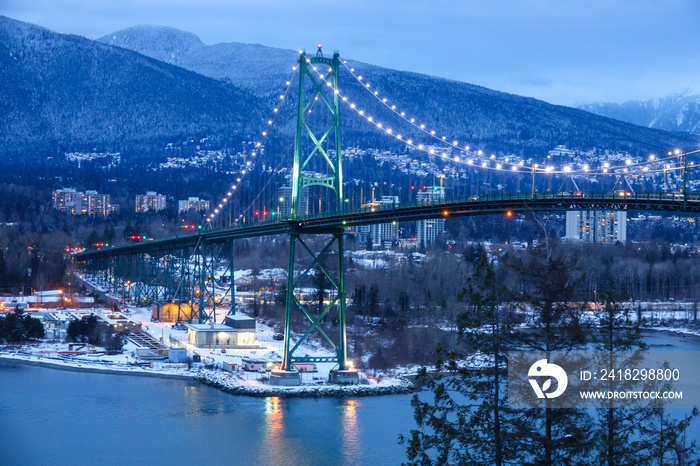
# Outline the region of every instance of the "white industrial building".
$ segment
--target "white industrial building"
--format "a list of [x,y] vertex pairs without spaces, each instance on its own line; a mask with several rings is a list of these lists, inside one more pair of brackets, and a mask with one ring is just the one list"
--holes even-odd
[[256,349],[261,347],[257,342],[255,331],[255,319],[244,315],[235,315],[231,316],[226,316],[225,324],[186,324],[188,331],[188,343],[199,348],[223,348],[246,349]]

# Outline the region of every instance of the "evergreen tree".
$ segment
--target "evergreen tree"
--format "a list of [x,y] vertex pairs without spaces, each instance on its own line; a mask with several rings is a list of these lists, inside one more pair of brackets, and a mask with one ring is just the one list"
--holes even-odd
[[353,294],[353,307],[356,314],[363,315],[366,313],[366,286],[363,284],[356,284]]
[[[625,299],[621,296],[607,291],[601,294],[603,308],[597,313],[600,317],[597,330],[595,347],[601,356],[601,367],[633,367],[641,361],[641,351],[647,348],[641,340],[640,320],[633,321],[629,309],[619,303]],[[644,409],[613,407],[613,400],[609,400],[606,406],[597,409],[598,423],[598,431],[595,448],[599,457],[599,464],[610,466],[625,464],[641,464],[643,447],[640,437],[639,427],[649,416],[649,411]],[[620,389],[612,386],[617,381],[609,380],[609,390]],[[619,359],[621,355],[627,355],[623,361]]]
[[24,326],[26,330],[26,338],[31,339],[43,339],[45,335],[45,331],[43,325],[40,320],[33,317],[29,315],[24,315]]
[[330,283],[327,277],[324,272],[317,268],[311,280],[314,288],[315,289],[314,294],[317,304],[317,315],[321,315],[324,310],[324,300],[329,287]]
[[[583,278],[576,264],[575,258],[547,249],[533,248],[530,253],[509,262],[505,267],[511,268],[517,273],[520,292],[516,295],[527,307],[531,315],[527,329],[513,327],[509,337],[525,350],[542,352],[548,355],[554,351],[567,351],[582,348],[586,341],[586,330],[581,320],[582,308],[576,301],[575,289]],[[524,409],[517,418],[517,436],[521,438],[521,448],[532,455],[532,459],[524,459],[525,464],[550,466],[556,464],[590,464],[590,453],[593,434],[590,417],[584,409],[554,409],[547,398],[547,408]]]
[[126,337],[125,335],[120,333],[116,333],[112,331],[108,331],[103,334],[102,339],[102,343],[107,351],[118,353],[122,352]]
[[650,408],[650,416],[640,427],[646,454],[644,458],[647,464],[657,466],[686,466],[699,464],[698,457],[698,448],[696,439],[688,440],[687,435],[687,430],[692,420],[696,418],[700,412],[695,407],[690,414],[680,418],[674,418],[662,407]]
[[[693,410],[690,415],[679,418],[671,417],[666,411],[661,400],[651,407],[639,408],[628,408],[614,407],[611,399],[607,405],[597,410],[599,420],[596,441],[596,449],[601,463],[609,466],[625,464],[652,465],[687,465],[696,463],[697,446],[695,440],[687,441],[686,432],[690,423],[698,414],[698,410]],[[603,308],[600,313],[600,321],[597,334],[596,348],[602,355],[603,367],[636,367],[643,359],[642,351],[647,347],[641,340],[641,320],[631,320],[631,311],[619,303],[625,299],[612,293],[602,293]],[[608,390],[620,390],[620,381],[609,380]],[[655,390],[660,388],[652,384],[651,389]]]
[[91,315],[89,316],[84,316],[79,320],[74,320],[70,322],[67,331],[67,341],[84,342],[86,341],[91,344],[98,344],[98,336],[97,331],[98,321],[96,316]]
[[513,436],[513,426],[510,422],[512,412],[506,407],[506,370],[508,342],[508,329],[513,319],[513,312],[506,304],[509,293],[496,278],[496,274],[488,260],[486,253],[482,251],[481,256],[473,274],[460,294],[460,300],[466,300],[470,307],[469,312],[458,314],[457,321],[459,334],[464,335],[473,349],[490,357],[490,362],[477,374],[456,366],[455,361],[450,361],[452,368],[460,374],[460,378],[471,385],[468,394],[461,390],[474,404],[472,411],[467,423],[471,446],[471,460],[481,464],[492,464],[499,466],[515,458],[518,449],[516,440]]
[[8,288],[7,283],[6,268],[6,261],[5,261],[3,249],[0,246],[0,290],[2,290]]
[[0,317],[0,341],[4,340],[10,343],[17,343],[26,341],[28,339],[39,339],[44,338],[44,329],[40,320],[32,317],[28,314],[25,314],[18,306],[14,312]]
[[512,414],[506,406],[506,329],[513,314],[502,304],[508,294],[496,279],[496,275],[485,253],[482,253],[473,275],[468,280],[460,295],[460,300],[466,301],[468,310],[457,316],[459,336],[470,344],[472,348],[488,356],[489,360],[483,369],[476,370],[467,366],[464,355],[454,352],[447,354],[447,362],[442,361],[442,349],[438,347],[437,371],[446,370],[451,374],[445,380],[428,378],[423,370],[422,375],[433,395],[432,402],[421,402],[418,396],[414,396],[412,403],[415,418],[420,430],[412,430],[410,438],[402,438],[402,442],[407,445],[407,456],[413,464],[477,464],[501,466],[514,460],[519,452],[512,422]]

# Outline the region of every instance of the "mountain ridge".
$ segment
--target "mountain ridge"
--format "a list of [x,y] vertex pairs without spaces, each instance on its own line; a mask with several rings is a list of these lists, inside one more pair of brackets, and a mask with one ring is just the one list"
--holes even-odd
[[650,128],[691,133],[700,133],[700,94],[689,91],[673,94],[662,98],[643,100],[633,100],[620,103],[596,103],[579,106],[580,109],[593,113]]
[[4,105],[0,105],[0,148],[6,149],[24,142],[36,147],[78,147],[97,143],[106,144],[153,141],[178,135],[184,137],[190,134],[217,132],[245,133],[251,131],[249,115],[259,115],[259,101],[248,92],[226,83],[156,60],[126,49],[113,47],[78,36],[56,33],[43,28],[0,16],[0,94]]
[[[262,130],[265,119],[279,103],[280,84],[288,81],[299,52],[256,45],[235,43],[206,45],[196,35],[168,27],[139,26],[110,34],[96,42],[76,35],[66,35],[0,16],[0,151],[19,147],[76,149],[90,145],[174,142],[186,137],[208,137],[222,148],[234,138],[255,138]],[[528,97],[517,96],[475,85],[416,73],[393,70],[350,60],[348,66],[357,66],[371,84],[400,108],[415,112],[427,127],[446,130],[446,136],[489,151],[533,155],[560,145],[584,149],[593,147],[642,153],[677,147],[684,135],[643,128],[567,107],[553,105]],[[363,144],[378,148],[397,144],[346,106],[341,108],[344,146]],[[384,108],[366,88],[343,71],[342,90],[362,109],[402,131],[406,137],[421,138],[420,131],[400,126],[402,122]],[[278,136],[290,141],[294,133],[293,116],[279,123]],[[294,85],[287,100],[296,99]],[[141,53],[158,55],[172,64]]]
[[[455,136],[475,143],[496,144],[499,149],[517,152],[523,149],[533,151],[561,144],[595,146],[590,134],[596,132],[595,127],[604,128],[600,144],[624,150],[658,150],[677,143],[680,136],[642,131],[638,128],[576,109],[549,104],[530,97],[514,95],[476,85],[408,71],[397,71],[348,59],[348,66],[359,68],[375,89],[401,90],[395,100],[403,108],[409,108],[417,102],[426,102],[421,108],[432,110],[424,118],[429,126],[454,128]],[[132,47],[136,51],[214,78],[227,80],[272,103],[279,96],[269,89],[276,89],[291,76],[291,67],[296,63],[298,52],[259,45],[232,42],[207,45],[198,40],[198,46],[173,54],[168,45],[170,35],[179,33],[190,38],[192,33],[166,28],[167,35],[159,38],[153,36],[161,27],[138,26],[108,34],[98,40],[120,47]],[[368,111],[377,113],[381,110],[366,93],[359,93],[356,102]],[[353,135],[363,132],[359,122],[351,118],[346,132]],[[359,91],[363,88],[350,80],[341,84],[345,90]],[[478,117],[467,122],[457,117],[461,112]],[[661,143],[653,142],[657,137]],[[149,45],[139,47],[139,43]]]

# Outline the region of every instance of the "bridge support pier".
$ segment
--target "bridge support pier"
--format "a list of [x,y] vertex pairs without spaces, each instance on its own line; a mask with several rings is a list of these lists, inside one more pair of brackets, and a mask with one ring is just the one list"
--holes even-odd
[[359,378],[358,371],[354,369],[348,370],[334,370],[330,371],[329,376],[329,382],[331,383],[345,385],[352,385],[359,384]]
[[[295,372],[295,363],[319,363],[336,362],[340,371],[348,371],[345,305],[344,264],[344,233],[342,228],[307,231],[297,226],[292,226],[290,237],[290,248],[285,315],[283,360],[280,372]],[[295,353],[313,333],[319,334],[335,354],[331,356],[296,356]],[[314,298],[316,302],[301,301],[300,296],[295,291],[302,287],[305,279],[312,279],[320,293]],[[316,254],[302,237],[311,234],[315,236],[326,235],[332,236],[325,244],[320,252]],[[291,329],[293,324],[302,325],[293,321],[300,311],[306,324],[306,330],[296,341],[292,341]],[[296,274],[297,245],[307,253],[310,263]],[[327,263],[332,256],[337,257],[337,267],[332,267]],[[331,338],[329,329],[337,330],[336,338]],[[326,293],[320,294],[326,288],[329,292],[326,299]]]
[[275,369],[270,372],[270,384],[276,386],[297,386],[301,384],[300,372],[296,370],[288,371],[281,370]]

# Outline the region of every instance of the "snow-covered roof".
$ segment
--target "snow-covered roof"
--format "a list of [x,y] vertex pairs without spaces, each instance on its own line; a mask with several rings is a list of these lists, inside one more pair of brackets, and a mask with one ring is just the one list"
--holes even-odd
[[236,332],[239,330],[223,324],[213,324],[215,325],[207,324],[185,324],[186,327],[199,332]]

